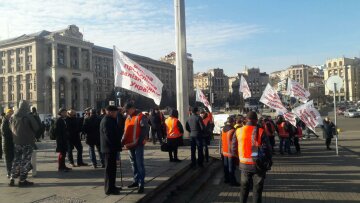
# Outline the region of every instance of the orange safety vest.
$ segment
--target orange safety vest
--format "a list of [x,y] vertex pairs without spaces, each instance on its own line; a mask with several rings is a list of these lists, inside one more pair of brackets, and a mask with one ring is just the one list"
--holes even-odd
[[[275,128],[272,122],[268,121],[267,122],[266,121],[264,125],[265,133],[268,137],[269,136],[274,136]],[[267,124],[269,123],[271,127],[271,131],[270,128],[269,130]]]
[[262,145],[261,136],[264,130],[262,128],[258,128],[255,126],[244,125],[246,126],[241,127],[236,130],[236,136],[238,144],[238,155],[240,163],[241,163],[249,165],[254,165],[256,164],[252,157],[253,152],[254,153],[258,154],[258,148]]
[[178,127],[177,122],[179,122],[177,118],[172,117],[168,117],[165,121],[166,127],[167,138],[170,139],[177,138],[182,136]]
[[231,158],[237,156],[233,154],[231,150],[232,139],[235,131],[235,129],[232,129],[226,132],[222,131],[221,139],[222,147],[222,154],[224,157],[228,157]]
[[289,134],[286,130],[285,132],[285,128],[286,122],[283,122],[277,125],[278,126],[279,136],[282,137],[286,138],[289,137]]
[[[129,149],[134,147],[137,146],[141,131],[140,121],[142,120],[143,115],[144,114],[140,113],[138,115],[130,117],[131,116],[128,116],[125,122],[125,128],[124,139],[124,143],[125,147]],[[145,144],[145,139],[144,142]]]

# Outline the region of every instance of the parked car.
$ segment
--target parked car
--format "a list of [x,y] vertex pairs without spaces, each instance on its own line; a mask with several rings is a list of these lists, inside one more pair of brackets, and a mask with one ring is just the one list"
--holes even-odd
[[348,109],[344,112],[344,116],[347,117],[351,118],[358,117],[360,115],[360,111],[359,113],[356,109]]

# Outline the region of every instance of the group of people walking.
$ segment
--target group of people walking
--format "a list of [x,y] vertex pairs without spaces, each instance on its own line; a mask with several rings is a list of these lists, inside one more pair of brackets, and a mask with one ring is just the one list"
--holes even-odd
[[[221,135],[221,154],[223,162],[224,176],[224,182],[232,186],[241,186],[240,198],[241,202],[247,202],[251,184],[253,188],[253,202],[261,202],[265,176],[267,171],[271,169],[272,163],[272,155],[275,154],[275,135],[279,135],[279,151],[282,156],[286,152],[291,155],[290,142],[295,146],[296,153],[300,153],[300,147],[299,140],[302,136],[302,130],[304,125],[299,119],[294,127],[280,115],[273,121],[270,116],[264,116],[258,119],[256,112],[250,110],[244,118],[242,115],[228,117],[222,130]],[[331,150],[330,145],[332,137],[336,134],[336,127],[327,116],[323,122],[322,127],[326,141],[327,150]],[[235,175],[235,171],[238,164],[241,172],[241,184],[237,182]]]

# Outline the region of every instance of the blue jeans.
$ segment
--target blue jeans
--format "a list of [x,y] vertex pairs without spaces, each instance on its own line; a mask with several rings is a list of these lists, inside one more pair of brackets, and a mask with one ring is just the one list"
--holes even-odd
[[96,146],[97,150],[98,150],[98,154],[102,165],[106,164],[104,163],[104,159],[103,155],[100,150],[100,146],[98,145],[93,145],[89,145],[89,155],[92,163],[95,167],[97,164],[97,160],[95,152],[95,146]]
[[143,145],[139,145],[134,148],[129,150],[129,156],[132,167],[134,178],[134,182],[138,184],[140,187],[144,186],[145,173],[144,160],[144,147]]
[[192,160],[191,166],[194,167],[196,166],[196,157],[195,152],[196,154],[196,147],[198,151],[198,159],[197,161],[200,167],[201,166],[203,165],[204,154],[203,147],[203,141],[202,137],[191,137],[191,162]]
[[236,183],[237,181],[235,175],[236,166],[235,159],[237,158],[232,158],[223,156],[223,160],[224,178],[225,182],[230,183]]

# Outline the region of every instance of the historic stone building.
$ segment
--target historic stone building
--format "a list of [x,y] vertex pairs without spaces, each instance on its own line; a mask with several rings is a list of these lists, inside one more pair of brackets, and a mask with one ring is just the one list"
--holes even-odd
[[[31,105],[38,108],[39,113],[56,115],[59,107],[69,108],[73,108],[77,111],[81,111],[87,107],[102,107],[106,105],[106,99],[113,96],[114,92],[114,78],[113,55],[112,49],[97,46],[90,42],[83,40],[83,36],[78,27],[74,25],[70,25],[65,29],[57,31],[51,32],[45,30],[35,33],[0,41],[0,108],[13,107],[17,107],[18,103],[21,99],[30,101]],[[171,64],[155,60],[145,57],[129,53],[124,53],[129,57],[155,74],[164,84],[164,89],[167,95],[174,96],[176,91],[175,84],[175,66]]]
[[227,101],[229,94],[229,82],[228,78],[224,73],[223,69],[217,68],[214,69],[209,69],[208,72],[204,73],[199,73],[195,74],[194,79],[194,88],[200,87],[198,88],[202,90],[203,90],[204,94],[208,94],[211,92],[214,96],[213,100],[216,106],[224,106],[226,101]]
[[[356,101],[360,100],[360,90],[359,86],[360,78],[360,59],[355,57],[356,58],[350,58],[343,57],[339,58],[335,58],[326,60],[326,67],[324,70],[324,78],[325,82],[330,76],[337,75],[343,79],[344,83],[343,88],[340,89],[340,96],[338,97],[342,101]],[[333,96],[333,92],[326,88],[325,93],[326,95]],[[335,94],[338,95],[339,93]]]
[[[194,87],[194,79],[193,66],[193,62],[192,55],[188,53],[187,56],[187,67],[188,73],[187,71],[188,81],[188,89],[189,97],[195,96],[193,95],[195,94]],[[167,55],[161,58],[160,61],[164,62],[169,63],[175,66],[176,64],[176,53],[174,52],[172,52]]]

